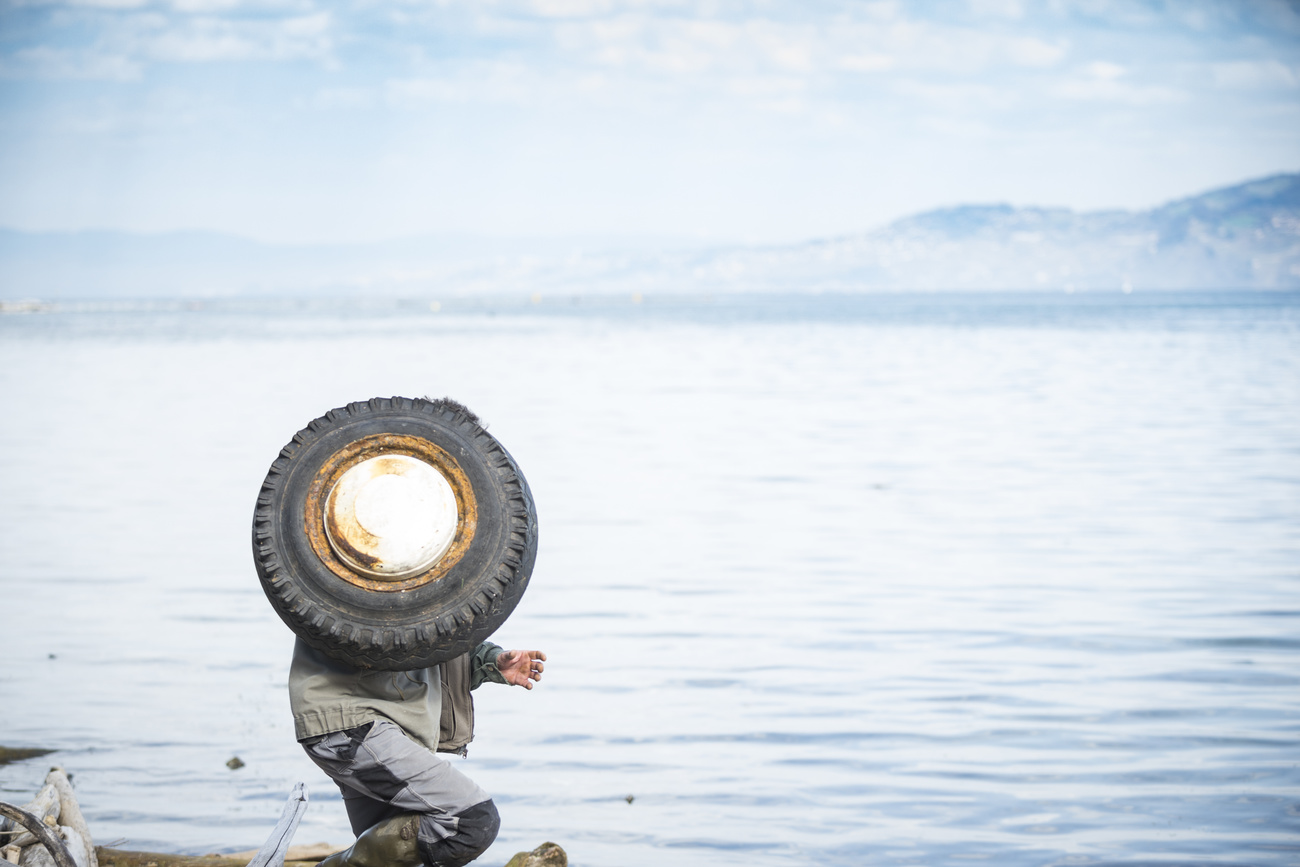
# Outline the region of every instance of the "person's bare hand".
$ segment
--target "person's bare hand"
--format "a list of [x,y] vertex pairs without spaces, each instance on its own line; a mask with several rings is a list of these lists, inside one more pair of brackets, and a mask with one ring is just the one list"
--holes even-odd
[[540,681],[546,656],[542,651],[508,650],[500,652],[496,661],[497,668],[509,684],[532,689],[532,681]]

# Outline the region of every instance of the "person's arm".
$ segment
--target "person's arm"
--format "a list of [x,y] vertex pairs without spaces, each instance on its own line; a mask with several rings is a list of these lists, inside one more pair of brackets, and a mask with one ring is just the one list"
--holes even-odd
[[497,660],[504,651],[500,646],[488,641],[483,641],[474,651],[471,656],[470,667],[470,690],[476,689],[486,681],[501,683],[507,682],[497,667]]
[[471,661],[471,690],[486,681],[516,685],[531,689],[533,682],[540,681],[546,656],[542,651],[505,650],[490,642],[483,642],[474,651]]

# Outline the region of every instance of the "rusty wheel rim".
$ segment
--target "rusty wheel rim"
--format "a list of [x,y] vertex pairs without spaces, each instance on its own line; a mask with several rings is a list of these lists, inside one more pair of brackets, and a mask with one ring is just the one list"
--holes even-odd
[[305,506],[305,533],[312,549],[329,570],[344,581],[364,589],[385,592],[408,590],[439,580],[466,554],[477,529],[477,505],[472,486],[460,465],[446,450],[423,438],[409,435],[383,434],[358,439],[331,455],[317,472],[309,488]]

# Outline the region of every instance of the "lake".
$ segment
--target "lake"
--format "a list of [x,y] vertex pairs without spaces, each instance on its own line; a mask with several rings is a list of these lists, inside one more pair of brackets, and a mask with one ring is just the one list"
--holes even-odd
[[0,800],[28,801],[52,762],[70,770],[97,844],[196,853],[256,848],[270,830],[293,783],[306,780],[312,800],[295,841],[351,842],[337,791],[294,742],[285,686],[293,637],[267,604],[253,569],[248,535],[255,498],[270,462],[293,433],[329,408],[375,396],[454,396],[479,413],[529,477],[541,522],[540,550],[530,590],[494,641],[548,652],[547,676],[533,692],[488,685],[476,692],[478,736],[459,766],[495,796],[504,824],[485,866],[554,839],[577,865],[1269,865],[1300,864],[1300,295],[1282,293],[534,298],[64,304],[30,315],[0,315],[0,593],[0,745],[55,747],[55,755],[0,767]]

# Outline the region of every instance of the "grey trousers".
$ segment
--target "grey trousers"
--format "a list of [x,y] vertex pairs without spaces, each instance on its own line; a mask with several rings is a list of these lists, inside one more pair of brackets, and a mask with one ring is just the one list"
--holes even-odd
[[446,760],[409,738],[397,725],[383,718],[359,727],[302,741],[308,756],[339,785],[354,833],[358,835],[381,820],[403,813],[420,814],[418,838],[420,853],[428,867],[462,867],[487,849],[499,830],[499,816],[488,794]]

